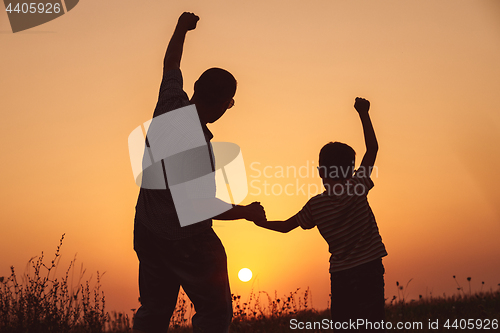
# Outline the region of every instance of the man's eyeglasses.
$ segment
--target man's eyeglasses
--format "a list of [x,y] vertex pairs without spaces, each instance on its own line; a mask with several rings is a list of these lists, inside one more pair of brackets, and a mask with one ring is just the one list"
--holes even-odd
[[228,109],[232,108],[235,104],[234,98],[233,100],[232,98],[228,105],[227,109]]

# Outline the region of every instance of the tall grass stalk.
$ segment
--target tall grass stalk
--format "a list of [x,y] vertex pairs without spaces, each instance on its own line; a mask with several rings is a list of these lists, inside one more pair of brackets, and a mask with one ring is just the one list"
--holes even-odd
[[75,288],[70,281],[70,272],[73,272],[76,258],[71,261],[62,279],[55,276],[60,260],[60,251],[64,237],[63,233],[53,259],[49,264],[45,264],[43,251],[40,256],[31,258],[28,262],[26,271],[19,280],[13,265],[9,277],[0,277],[0,329],[1,333],[20,332],[26,333],[37,332],[49,333],[54,332],[60,333],[73,332],[103,332],[108,318],[105,308],[105,300],[104,295],[100,288],[101,275],[97,271],[97,284],[91,288],[89,282],[81,283],[85,270],[81,270],[78,283]]

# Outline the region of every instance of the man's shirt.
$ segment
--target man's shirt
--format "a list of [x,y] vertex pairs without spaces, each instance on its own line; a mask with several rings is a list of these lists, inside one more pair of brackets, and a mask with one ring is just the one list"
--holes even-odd
[[[171,240],[176,240],[196,235],[212,227],[212,218],[185,227],[181,227],[167,179],[165,168],[165,159],[144,169],[143,176],[143,184],[151,183],[153,178],[156,186],[147,186],[141,187],[136,207],[136,213],[135,217],[136,223],[141,223],[153,232],[164,238]],[[170,111],[185,107],[190,104],[189,99],[183,88],[183,79],[180,69],[174,69],[164,73],[160,89],[158,101],[153,116],[158,117]],[[202,168],[196,161],[186,162],[192,154],[183,160],[183,168],[188,168],[191,173],[203,173],[214,171],[213,161],[207,168],[206,164],[202,170],[196,170]],[[213,155],[210,150],[210,140],[214,137],[205,124],[201,123],[202,130],[207,144],[207,156]],[[154,142],[148,142],[153,135],[148,131],[147,147],[145,149],[145,154],[149,154],[148,149],[149,145],[153,146]],[[215,183],[206,184],[205,193],[215,189]],[[180,142],[188,140],[189,133],[183,133],[183,136],[179,138]],[[154,117],[149,130],[154,126]],[[199,190],[203,193],[203,187]]]

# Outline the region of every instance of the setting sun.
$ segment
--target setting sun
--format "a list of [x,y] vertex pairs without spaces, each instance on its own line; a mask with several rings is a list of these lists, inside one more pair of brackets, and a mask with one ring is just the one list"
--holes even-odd
[[239,272],[238,275],[239,279],[243,282],[247,282],[252,279],[252,272],[250,269],[246,268],[242,268]]

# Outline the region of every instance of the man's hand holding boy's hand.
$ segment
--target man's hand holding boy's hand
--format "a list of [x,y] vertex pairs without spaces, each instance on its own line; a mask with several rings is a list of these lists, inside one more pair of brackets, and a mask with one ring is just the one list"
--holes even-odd
[[188,32],[186,31],[194,30],[199,19],[200,18],[193,13],[185,12],[178,18],[177,29]]
[[355,108],[358,113],[367,113],[369,110],[370,106],[370,102],[367,100],[363,98],[357,97],[355,100],[354,108]]
[[261,202],[254,202],[246,206],[244,206],[245,210],[245,219],[246,219],[253,222],[262,221],[267,221],[265,211],[263,207],[260,203]]

